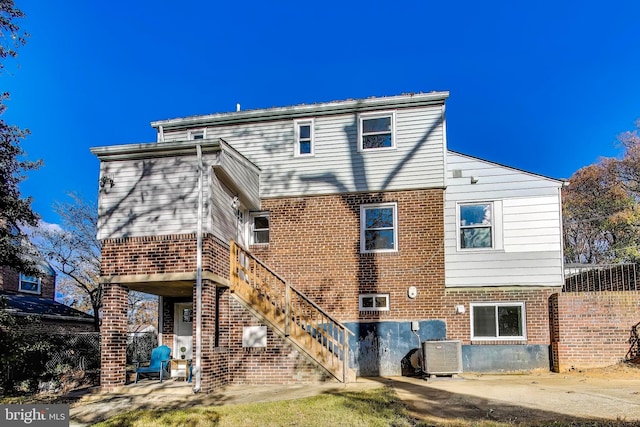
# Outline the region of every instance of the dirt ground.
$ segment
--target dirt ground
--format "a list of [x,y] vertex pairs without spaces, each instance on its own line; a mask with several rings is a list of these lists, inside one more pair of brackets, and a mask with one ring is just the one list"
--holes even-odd
[[463,374],[455,378],[431,378],[426,380],[415,378],[394,378],[389,381],[399,396],[419,418],[432,421],[472,420],[476,421],[489,420],[517,424],[521,423],[536,424],[551,423],[555,421],[574,421],[585,422],[600,420],[640,421],[640,368],[636,365],[621,364],[610,367],[563,373],[537,372],[522,374],[485,375],[481,374]]
[[155,380],[127,386],[118,392],[103,394],[99,393],[80,396],[71,406],[71,426],[85,426],[129,410],[158,408],[175,409],[202,406],[294,399],[328,393],[370,389],[385,385],[393,388],[415,417],[430,422],[454,423],[459,420],[476,422],[493,421],[514,424],[542,425],[560,421],[578,422],[582,425],[599,420],[640,421],[640,367],[621,364],[612,367],[556,374],[547,372],[500,374],[477,374],[467,373],[451,378],[431,378],[427,379],[408,377],[376,378],[359,378],[357,382],[348,384],[328,383],[273,386],[229,386],[210,394],[191,394],[191,385],[183,382],[164,381],[161,385]]

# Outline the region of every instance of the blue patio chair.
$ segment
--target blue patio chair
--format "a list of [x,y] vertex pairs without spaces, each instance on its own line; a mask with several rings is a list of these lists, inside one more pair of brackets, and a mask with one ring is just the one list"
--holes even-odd
[[135,383],[138,383],[139,374],[152,375],[159,375],[160,381],[161,383],[163,379],[163,376],[169,374],[168,369],[171,349],[167,346],[163,345],[152,350],[151,357],[148,366],[140,366],[140,362],[137,362]]

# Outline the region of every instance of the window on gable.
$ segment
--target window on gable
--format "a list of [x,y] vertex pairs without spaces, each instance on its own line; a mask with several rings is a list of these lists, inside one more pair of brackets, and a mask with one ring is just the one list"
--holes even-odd
[[205,139],[206,132],[205,129],[200,129],[198,130],[190,130],[189,132],[188,139],[191,140],[198,140]]
[[295,122],[295,148],[294,156],[310,156],[314,154],[314,125],[313,120],[300,120]]
[[21,273],[20,272],[19,279],[19,291],[33,293],[40,293],[40,287],[41,283],[40,278],[32,276],[27,276]]
[[251,244],[269,244],[269,239],[270,229],[269,214],[268,212],[260,212],[256,213],[251,213]]
[[394,203],[362,205],[360,210],[361,218],[361,252],[365,253],[376,252],[388,252],[397,251],[397,205]]
[[377,114],[363,114],[359,116],[359,150],[363,151],[365,150],[388,149],[395,147],[395,113],[379,113]]
[[509,302],[507,303],[471,303],[471,323],[472,339],[477,340],[522,340],[526,339],[525,307],[523,302]]
[[359,297],[359,311],[389,311],[389,294],[360,294]]
[[461,249],[494,248],[494,232],[493,203],[488,202],[486,203],[459,204],[459,245]]

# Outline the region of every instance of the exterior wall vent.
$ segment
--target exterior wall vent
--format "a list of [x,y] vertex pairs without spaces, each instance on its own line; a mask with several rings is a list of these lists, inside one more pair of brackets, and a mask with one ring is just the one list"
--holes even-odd
[[426,341],[422,342],[423,368],[424,373],[428,375],[451,375],[461,373],[463,370],[462,366],[461,341],[457,340],[451,340],[447,341]]
[[462,176],[462,170],[460,169],[454,169],[456,170],[452,170],[452,174],[453,178],[461,178]]

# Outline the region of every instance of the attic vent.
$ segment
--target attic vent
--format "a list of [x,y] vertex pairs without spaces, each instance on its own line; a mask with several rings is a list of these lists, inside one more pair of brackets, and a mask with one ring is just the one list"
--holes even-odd
[[462,176],[462,170],[460,169],[456,169],[452,171],[453,177],[454,178],[461,178]]
[[452,340],[448,341],[425,341],[422,343],[423,359],[423,371],[428,375],[451,375],[463,372],[462,371],[461,342],[458,340]]

